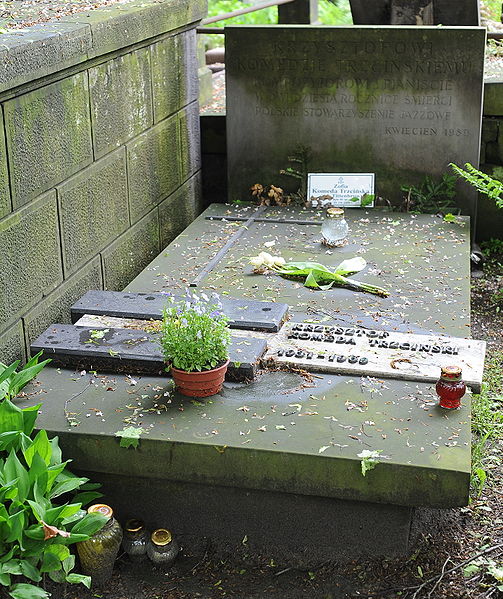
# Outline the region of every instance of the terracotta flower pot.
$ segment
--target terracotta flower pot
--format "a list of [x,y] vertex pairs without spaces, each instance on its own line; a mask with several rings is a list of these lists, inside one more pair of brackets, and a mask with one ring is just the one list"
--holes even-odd
[[207,397],[218,393],[222,387],[229,362],[228,359],[223,365],[211,370],[189,372],[171,367],[171,372],[178,392],[186,396],[195,397]]

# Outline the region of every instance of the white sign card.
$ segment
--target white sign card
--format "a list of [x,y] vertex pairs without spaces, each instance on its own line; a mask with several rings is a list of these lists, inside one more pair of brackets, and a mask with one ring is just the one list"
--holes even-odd
[[311,206],[316,207],[336,206],[339,207],[365,207],[374,205],[374,191],[375,173],[308,173],[308,190],[307,197]]

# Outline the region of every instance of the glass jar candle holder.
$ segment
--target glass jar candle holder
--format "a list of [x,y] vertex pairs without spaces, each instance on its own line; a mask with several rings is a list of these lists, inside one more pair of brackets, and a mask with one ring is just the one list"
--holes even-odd
[[123,536],[122,547],[132,561],[140,561],[146,558],[146,553],[148,538],[148,534],[143,521],[136,519],[131,519],[126,522]]
[[152,563],[156,566],[165,569],[171,567],[179,551],[179,547],[177,541],[172,536],[171,532],[166,529],[158,529],[152,532],[150,539],[147,544],[147,554]]
[[337,207],[331,207],[327,209],[326,217],[323,222],[321,227],[322,239],[323,244],[329,247],[341,247],[347,244],[348,242],[349,227],[344,217],[344,209]]

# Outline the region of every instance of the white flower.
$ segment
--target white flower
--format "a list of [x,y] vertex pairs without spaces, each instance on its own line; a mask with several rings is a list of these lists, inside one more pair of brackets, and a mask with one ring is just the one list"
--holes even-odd
[[266,242],[264,244],[265,247],[273,247],[275,244],[276,243],[275,240],[270,241]]
[[260,252],[258,256],[250,258],[250,263],[255,269],[268,268],[272,268],[276,266],[281,266],[285,264],[285,259],[279,256],[273,256],[266,252]]

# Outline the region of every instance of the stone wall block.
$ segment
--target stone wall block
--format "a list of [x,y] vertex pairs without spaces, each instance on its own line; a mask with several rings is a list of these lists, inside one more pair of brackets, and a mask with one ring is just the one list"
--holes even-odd
[[147,49],[142,49],[109,61],[89,70],[89,78],[94,149],[96,157],[100,157],[116,148],[152,125],[152,99],[150,79],[150,55]]
[[70,176],[90,163],[92,159],[91,134],[89,107],[89,97],[86,73],[80,73],[7,101],[4,105],[12,196],[14,208],[19,207]]
[[[497,159],[495,160],[488,160],[491,162],[498,164],[503,164],[503,121],[499,121],[500,124],[498,133],[497,144]],[[487,151],[487,146],[486,148],[486,153]]]
[[484,85],[484,92],[483,115],[486,116],[497,116],[501,117],[503,114],[503,82],[499,81],[487,81]]
[[198,173],[184,184],[174,193],[164,200],[159,206],[159,210],[161,241],[161,249],[164,248],[192,222],[201,210],[201,175]]
[[177,115],[163,121],[128,144],[127,149],[129,192],[130,210],[132,223],[137,221],[171,193],[180,185],[180,167],[177,147],[178,133]]
[[180,94],[181,46],[180,42],[181,35],[168,37],[161,41],[151,45],[152,75],[153,101],[154,107],[154,122],[158,122],[173,114],[178,111],[181,106]]
[[26,360],[26,356],[22,322],[18,321],[15,325],[0,335],[0,362],[9,365],[19,359],[24,363]]
[[5,139],[3,121],[3,115],[0,106],[0,219],[11,211],[11,205],[9,184],[8,171],[7,157],[5,143]]
[[158,254],[160,250],[159,219],[157,210],[153,210],[111,244],[102,253],[105,289],[120,291],[150,263]]
[[0,54],[0,93],[18,86],[35,80],[87,60],[89,51],[92,45],[91,32],[89,25],[66,23],[60,21],[44,23],[10,33],[3,33],[1,37]]
[[129,225],[125,155],[125,149],[121,148],[98,161],[79,173],[57,188],[60,210],[61,230],[65,276],[75,271],[97,254],[123,232]]
[[482,124],[481,137],[482,143],[492,141],[497,141],[498,137],[498,133],[500,124],[500,120],[493,118],[485,118],[485,116],[482,120]]
[[181,39],[180,43],[182,67],[180,70],[180,85],[182,106],[183,106],[199,100],[199,84],[198,73],[199,63],[198,65],[196,30],[192,29],[180,35]]
[[2,331],[17,319],[46,294],[53,290],[62,280],[62,273],[56,197],[56,193],[51,191],[0,221],[0,331]]
[[180,151],[181,154],[180,159],[182,181],[184,181],[201,168],[201,154],[200,131],[199,108],[198,102],[194,102],[179,113]]
[[169,2],[159,2],[155,0],[139,0],[121,5],[116,5],[87,13],[72,15],[64,18],[64,22],[70,22],[90,25],[93,45],[89,53],[90,57],[98,56],[168,32],[173,31],[190,23],[198,23],[207,13],[207,0],[173,0]]
[[53,323],[71,323],[70,308],[81,296],[91,289],[103,289],[103,283],[100,257],[98,256],[68,279],[27,313],[23,318],[26,342],[28,350],[31,344],[44,330]]

